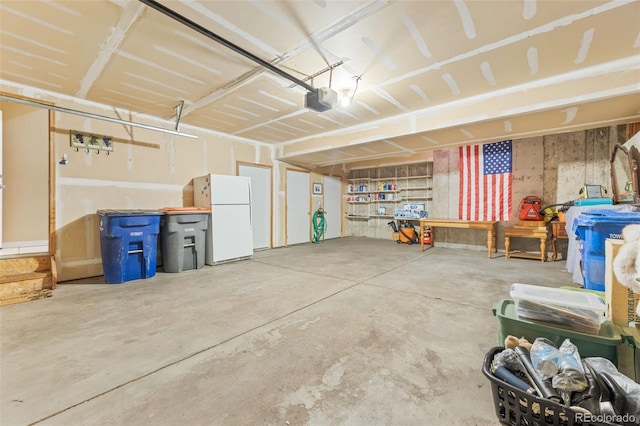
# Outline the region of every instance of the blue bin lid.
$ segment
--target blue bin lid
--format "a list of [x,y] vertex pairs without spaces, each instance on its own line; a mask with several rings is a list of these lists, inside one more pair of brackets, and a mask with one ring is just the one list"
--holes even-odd
[[581,212],[580,216],[590,216],[597,217],[602,216],[611,217],[615,217],[620,216],[618,217],[636,216],[640,216],[640,212],[634,211],[625,211],[606,209],[597,209],[593,210]]
[[108,209],[104,210],[98,210],[97,214],[101,216],[122,216],[145,215],[161,215],[165,214],[161,211],[148,209],[150,210],[139,209],[125,210],[113,210]]
[[640,223],[640,212],[621,211],[617,211],[606,209],[600,209],[591,211],[583,212],[575,218],[571,229],[575,232],[580,227],[590,227],[604,222],[623,223]]

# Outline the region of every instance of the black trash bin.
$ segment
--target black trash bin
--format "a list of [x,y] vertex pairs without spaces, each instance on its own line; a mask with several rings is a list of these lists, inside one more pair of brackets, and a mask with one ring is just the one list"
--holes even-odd
[[196,207],[176,208],[161,209],[166,214],[162,217],[160,226],[162,261],[163,267],[165,272],[175,273],[203,267],[205,263],[205,250],[206,234],[210,209]]

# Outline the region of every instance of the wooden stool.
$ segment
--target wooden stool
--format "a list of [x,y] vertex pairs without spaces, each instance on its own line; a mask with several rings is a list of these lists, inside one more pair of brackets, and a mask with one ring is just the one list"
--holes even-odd
[[[529,226],[513,226],[515,227],[505,228],[504,232],[505,234],[505,254],[506,258],[515,257],[533,259],[539,259],[544,263],[546,260],[546,241],[548,237],[548,231],[546,226],[533,227]],[[540,240],[540,254],[521,252],[510,253],[511,239],[512,237],[523,238],[535,238]]]
[[552,238],[551,242],[552,250],[552,256],[551,260],[554,261],[557,259],[557,255],[556,240],[559,239],[568,239],[568,235],[565,228],[566,224],[565,222],[555,221],[555,220],[550,222],[552,229]]

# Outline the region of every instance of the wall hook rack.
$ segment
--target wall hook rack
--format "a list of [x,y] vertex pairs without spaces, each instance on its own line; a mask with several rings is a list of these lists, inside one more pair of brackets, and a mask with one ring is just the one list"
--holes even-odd
[[102,150],[108,154],[113,151],[113,138],[109,136],[103,136],[72,130],[70,132],[70,145],[78,152],[80,148],[86,149],[87,154],[92,150],[95,150],[98,155]]

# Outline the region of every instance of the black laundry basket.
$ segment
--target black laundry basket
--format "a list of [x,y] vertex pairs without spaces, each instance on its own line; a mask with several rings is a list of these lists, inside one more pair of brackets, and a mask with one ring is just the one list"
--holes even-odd
[[519,426],[615,426],[615,424],[606,422],[602,423],[582,422],[576,419],[577,412],[553,401],[526,393],[512,386],[498,378],[491,373],[491,366],[494,356],[505,348],[503,347],[494,347],[485,355],[482,372],[490,381],[496,414],[501,424]]

